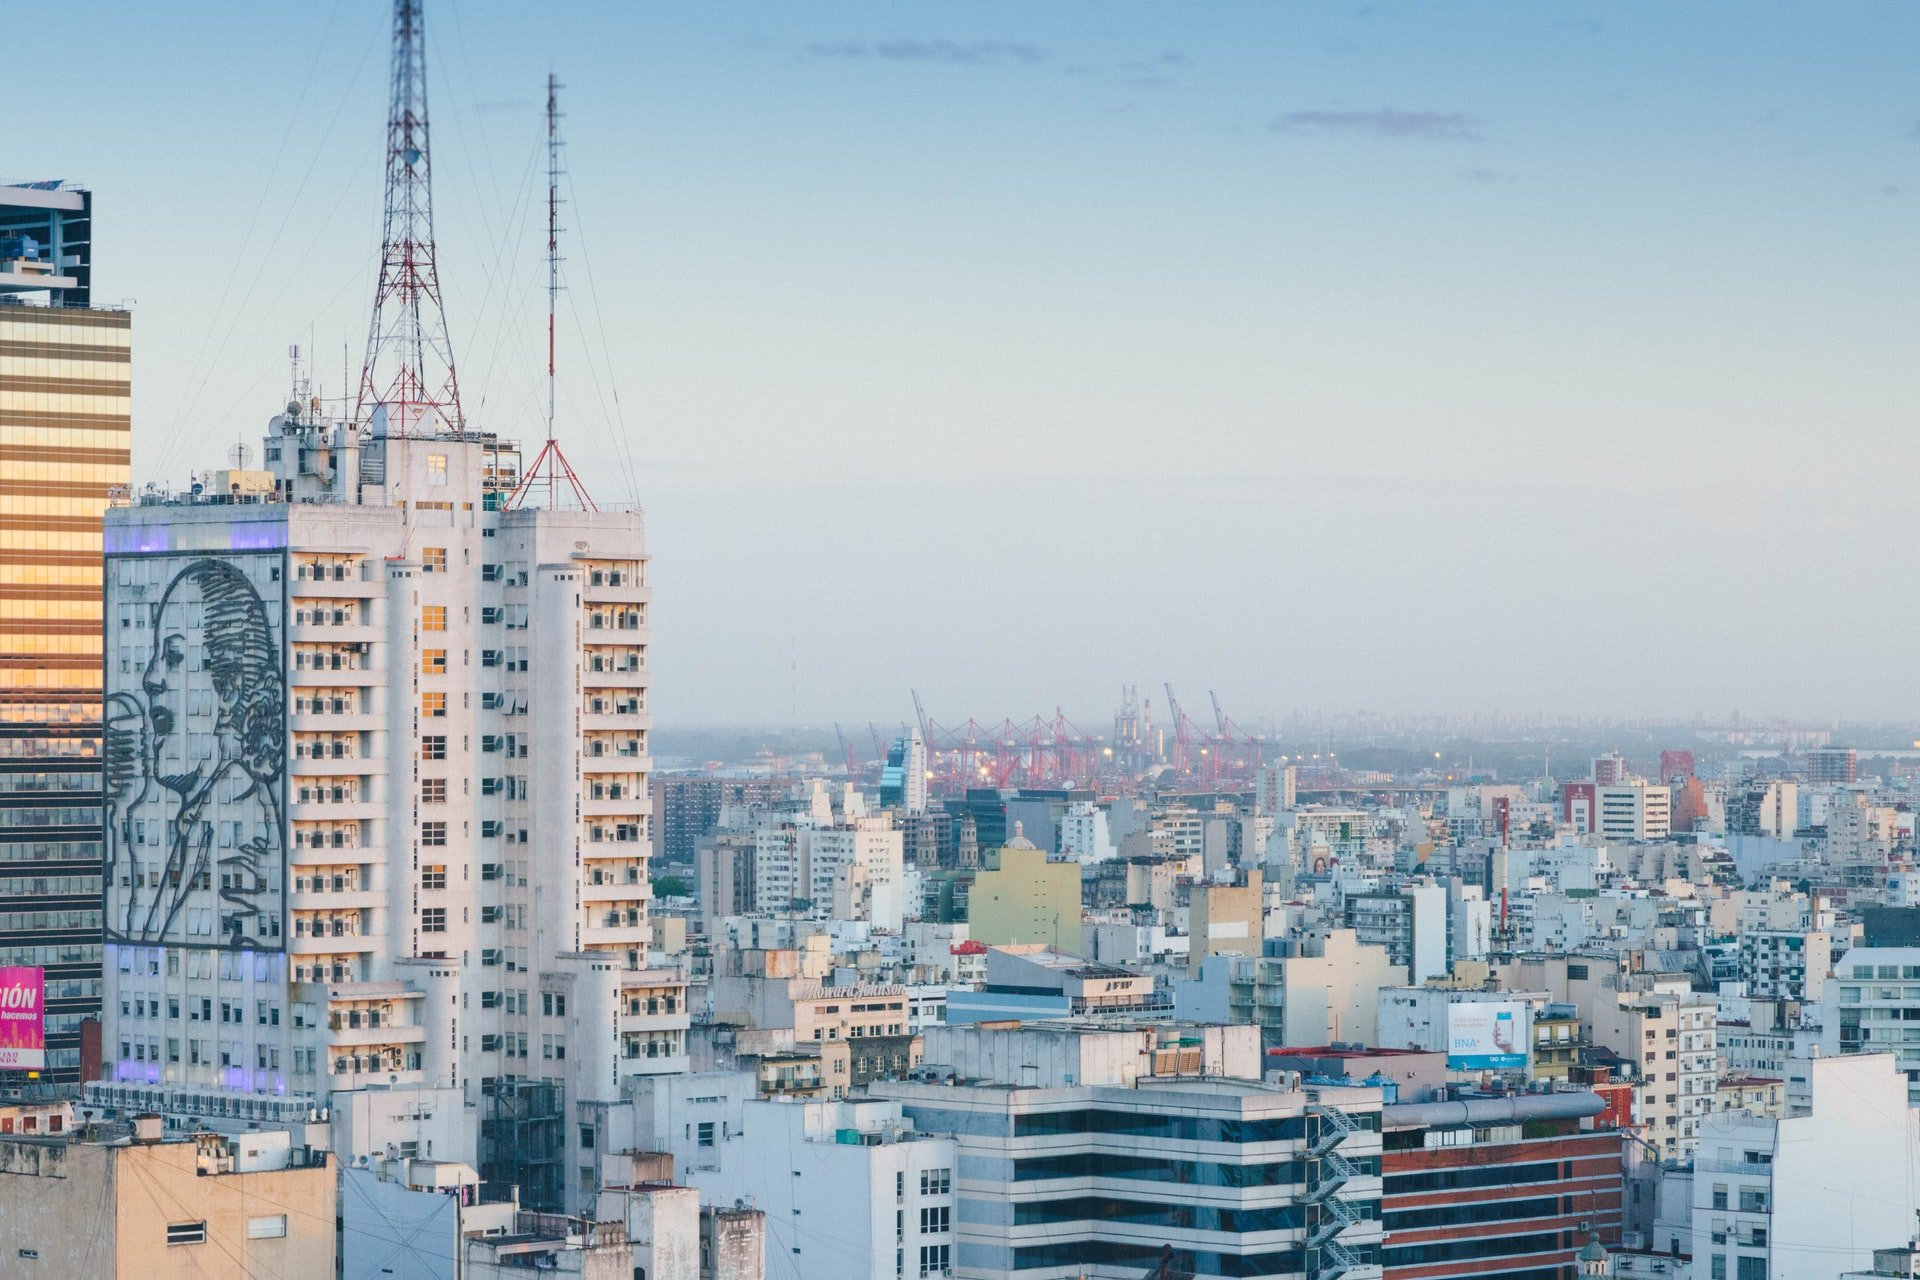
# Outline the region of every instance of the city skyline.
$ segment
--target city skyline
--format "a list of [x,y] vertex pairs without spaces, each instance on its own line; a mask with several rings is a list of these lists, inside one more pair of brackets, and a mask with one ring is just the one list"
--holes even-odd
[[[663,724],[900,717],[910,687],[961,713],[1104,706],[1135,672],[1221,693],[1248,716],[1308,707],[1900,719],[1920,703],[1895,681],[1913,610],[1871,603],[1920,564],[1882,532],[1901,508],[1914,294],[1905,246],[1920,127],[1899,56],[1917,19],[1899,7],[1512,10],[1213,6],[1200,22],[1140,6],[1105,7],[1097,31],[1078,12],[1009,6],[686,10],[579,6],[562,25],[505,6],[447,5],[429,14],[443,271],[472,416],[509,435],[538,439],[538,89],[550,65],[565,84],[569,293],[563,301],[561,433],[608,500],[640,499],[657,552]],[[69,178],[95,189],[103,235],[97,301],[134,300],[134,477],[174,483],[257,437],[287,383],[286,346],[300,342],[329,395],[343,341],[357,370],[376,250],[384,32],[378,5],[285,15],[226,5],[181,13],[94,8],[93,84],[62,131],[17,140],[4,181]]]

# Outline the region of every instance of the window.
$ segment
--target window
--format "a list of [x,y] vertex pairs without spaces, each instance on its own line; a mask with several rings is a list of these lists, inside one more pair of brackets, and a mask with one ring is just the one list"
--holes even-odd
[[447,651],[443,649],[423,649],[421,655],[421,668],[422,674],[431,675],[445,675],[447,668]]
[[421,823],[421,843],[423,847],[445,847],[447,843],[447,823],[443,821]]
[[444,933],[446,929],[447,911],[445,907],[424,908],[421,913],[421,924],[422,932],[429,933]]
[[447,549],[440,547],[424,547],[422,551],[422,573],[445,573],[447,569]]
[[1711,1260],[1711,1280],[1727,1280],[1727,1261],[1725,1255],[1714,1255]]
[[445,760],[447,756],[447,739],[445,735],[426,735],[421,738],[420,755],[421,760]]
[[581,1125],[579,1131],[579,1145],[584,1150],[594,1149],[596,1145],[596,1131],[594,1127],[589,1125]]
[[166,1243],[170,1246],[205,1243],[206,1237],[206,1222],[203,1220],[183,1223],[169,1223],[166,1228]]
[[715,1146],[715,1123],[711,1121],[701,1121],[697,1127],[697,1146],[704,1148],[710,1148]]
[[1736,1261],[1736,1280],[1767,1280],[1767,1263],[1764,1257],[1741,1256]]
[[283,1239],[287,1233],[287,1217],[283,1214],[249,1217],[247,1232],[247,1239]]
[[923,1196],[943,1196],[950,1193],[951,1170],[946,1168],[923,1170],[920,1175],[920,1191]]
[[422,888],[430,890],[444,890],[447,884],[446,869],[445,864],[430,864],[422,867]]
[[428,453],[426,463],[427,484],[437,486],[447,485],[448,455],[441,453]]
[[445,717],[447,713],[447,695],[443,692],[428,692],[422,694],[421,703],[421,711],[423,716],[433,718]]
[[920,1229],[923,1234],[946,1234],[949,1229],[949,1205],[923,1207],[920,1211]]
[[950,1265],[950,1244],[922,1246],[919,1251],[920,1255],[919,1275],[925,1277],[947,1273]]
[[442,632],[446,630],[447,611],[445,606],[437,605],[422,606],[420,628],[424,632]]
[[444,778],[430,778],[421,780],[421,802],[425,804],[443,804],[447,803],[448,787],[448,780]]

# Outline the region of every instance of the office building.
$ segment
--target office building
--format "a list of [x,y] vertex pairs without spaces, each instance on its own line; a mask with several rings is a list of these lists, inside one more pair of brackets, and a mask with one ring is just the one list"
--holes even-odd
[[1386,1236],[1383,1258],[1385,1280],[1424,1280],[1463,1276],[1531,1279],[1572,1275],[1577,1253],[1592,1239],[1617,1248],[1622,1225],[1624,1138],[1618,1130],[1585,1128],[1606,1105],[1592,1092],[1578,1091],[1388,1105],[1382,1112],[1383,1137],[1381,1214]]
[[1128,1087],[1102,1079],[1087,1083],[1022,1068],[1024,1079],[959,1084],[907,1079],[874,1085],[920,1131],[953,1134],[952,1264],[957,1274],[987,1280],[1035,1276],[1130,1280],[1149,1275],[1313,1277],[1317,1280],[1377,1280],[1381,1250],[1379,1088],[1313,1088],[1241,1078],[1137,1076]]
[[1609,841],[1638,842],[1667,840],[1671,829],[1671,791],[1667,786],[1636,780],[1612,785],[1596,786],[1594,797],[1598,833]]
[[926,746],[920,730],[916,728],[891,744],[883,764],[880,779],[880,806],[908,814],[917,814],[926,810],[928,779]]
[[130,314],[96,307],[91,302],[92,193],[60,184],[0,187],[0,576],[0,964],[45,968],[47,1036],[44,1078],[68,1083],[82,1078],[81,1024],[101,1009],[101,519],[112,495],[125,493],[130,479]]

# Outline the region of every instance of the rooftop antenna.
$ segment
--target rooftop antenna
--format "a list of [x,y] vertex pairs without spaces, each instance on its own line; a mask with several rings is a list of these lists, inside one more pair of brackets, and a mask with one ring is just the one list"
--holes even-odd
[[559,446],[556,433],[556,385],[555,369],[557,296],[560,289],[557,214],[560,139],[558,135],[557,78],[550,71],[547,84],[547,123],[549,188],[547,245],[549,321],[547,433],[541,450],[503,506],[508,510],[519,508],[536,487],[545,486],[547,508],[553,511],[576,502],[581,510],[598,510]]
[[388,122],[382,262],[355,409],[355,420],[363,422],[378,408],[384,409],[388,435],[417,434],[416,427],[432,431],[436,415],[446,429],[464,430],[452,349],[447,330],[438,276],[431,201],[431,170],[422,0],[395,0],[390,105]]

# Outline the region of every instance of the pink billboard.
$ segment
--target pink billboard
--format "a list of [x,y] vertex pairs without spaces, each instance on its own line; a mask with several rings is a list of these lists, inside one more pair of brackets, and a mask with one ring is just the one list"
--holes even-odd
[[0,967],[0,1070],[41,1070],[45,1065],[44,971],[37,967]]

